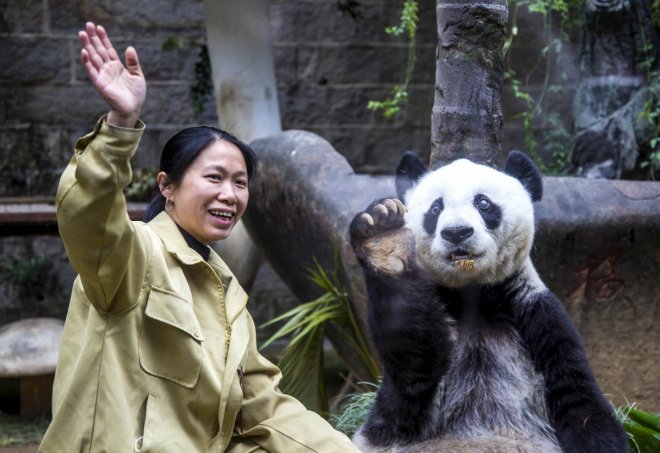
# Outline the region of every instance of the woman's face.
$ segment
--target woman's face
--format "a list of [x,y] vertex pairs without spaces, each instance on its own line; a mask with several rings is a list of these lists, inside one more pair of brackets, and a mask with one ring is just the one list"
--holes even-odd
[[[168,187],[173,206],[169,213],[175,222],[198,240],[207,245],[211,242],[227,238],[234,227],[245,211],[249,199],[248,184],[248,176],[244,158],[238,147],[224,140],[218,140],[211,144],[197,156],[185,173],[180,184],[172,188]],[[168,199],[166,192],[161,193]]]

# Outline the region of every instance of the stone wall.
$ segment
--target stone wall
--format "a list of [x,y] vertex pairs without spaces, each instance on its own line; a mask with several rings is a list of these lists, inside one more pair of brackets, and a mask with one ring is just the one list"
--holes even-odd
[[198,119],[194,116],[189,93],[193,75],[193,66],[197,58],[196,49],[187,46],[167,52],[161,50],[163,43],[171,36],[204,42],[204,31],[202,27],[203,9],[200,1],[181,2],[173,1],[113,2],[98,1],[31,0],[23,2],[3,2],[0,18],[0,95],[2,101],[0,113],[0,192],[2,196],[54,195],[58,178],[67,162],[76,139],[91,129],[98,118],[107,108],[93,90],[80,66],[77,32],[83,27],[86,20],[98,21],[106,26],[117,48],[122,49],[131,44],[137,47],[148,82],[148,96],[143,117],[148,126],[141,150],[135,161],[136,166],[157,166],[159,151],[167,138],[183,126],[196,123],[215,124],[217,120],[211,102]]
[[[217,124],[217,118],[211,100],[205,104],[201,115],[195,116],[190,94],[199,47],[205,41],[201,0],[145,0],[140,2],[87,0],[28,0],[0,3],[0,161],[0,196],[54,195],[58,177],[77,137],[89,130],[106,108],[94,93],[80,67],[77,33],[87,19],[104,24],[119,49],[131,44],[137,48],[148,82],[148,97],[143,116],[148,128],[135,166],[155,166],[163,143],[177,130],[191,124]],[[360,172],[390,173],[403,150],[412,149],[427,157],[430,140],[430,113],[433,102],[436,36],[435,2],[420,2],[417,61],[405,116],[391,121],[366,109],[367,101],[384,99],[395,84],[403,82],[406,53],[405,43],[384,33],[384,27],[398,22],[401,0],[362,0],[362,19],[359,23],[338,11],[335,0],[272,0],[270,10],[275,62],[283,129],[308,129],[326,138]],[[537,93],[545,75],[542,66],[530,72],[542,46],[542,17],[518,14],[519,36],[511,53],[512,66],[520,77],[527,77],[533,93]],[[524,108],[507,85],[504,95],[505,128],[502,149],[524,148],[523,131],[513,116]],[[562,94],[549,96],[549,101],[564,118],[569,117],[576,71],[570,49],[564,48],[569,79]],[[161,50],[164,43],[176,37],[183,46],[169,51]]]
[[[139,2],[90,0],[0,0],[0,197],[54,196],[59,176],[69,158],[76,139],[90,130],[106,108],[89,84],[80,65],[77,33],[88,19],[105,25],[116,47],[122,49],[130,44],[136,47],[149,84],[143,118],[147,125],[141,148],[134,161],[134,167],[155,167],[164,142],[176,131],[191,124],[218,124],[213,100],[206,101],[200,114],[195,116],[190,90],[194,82],[194,70],[200,46],[205,40],[202,0],[143,0]],[[434,86],[436,34],[435,2],[420,1],[420,19],[416,49],[417,61],[405,116],[391,121],[365,108],[369,100],[385,99],[394,85],[403,82],[406,51],[403,41],[383,33],[385,27],[398,22],[402,0],[361,0],[363,21],[357,22],[338,11],[335,0],[272,0],[270,4],[271,29],[283,128],[310,130],[327,139],[359,172],[391,173],[403,150],[411,149],[428,158],[430,142],[430,123]],[[14,299],[16,289],[8,286],[4,268],[8,259],[45,255],[52,263],[66,262],[61,243],[57,237],[28,238],[0,238],[0,272],[0,322],[21,317]],[[542,46],[542,19],[519,14],[520,37],[512,50],[514,67],[522,77],[528,73]],[[57,270],[62,266],[51,267],[47,293],[53,295],[58,308],[47,307],[35,297],[20,304],[27,314],[64,314],[73,272]],[[520,124],[510,118],[522,107],[506,86],[504,96],[505,129],[502,149],[525,148]],[[267,298],[268,284],[256,285],[252,302]],[[552,97],[569,113],[571,94]],[[528,81],[535,86],[543,81],[542,67]],[[162,46],[176,37],[182,46],[165,51]]]

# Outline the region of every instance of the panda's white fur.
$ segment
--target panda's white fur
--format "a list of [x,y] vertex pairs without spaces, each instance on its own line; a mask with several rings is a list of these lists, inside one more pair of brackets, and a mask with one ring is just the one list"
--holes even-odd
[[[483,284],[500,282],[520,268],[529,255],[534,235],[534,211],[529,195],[518,179],[488,167],[464,159],[459,159],[424,176],[405,195],[408,212],[405,217],[405,224],[414,234],[418,259],[425,268],[442,284],[449,287],[458,287],[476,283]],[[438,196],[443,198],[444,208],[438,219],[436,232],[455,225],[464,225],[474,227],[474,233],[464,245],[474,254],[474,268],[467,272],[449,260],[449,254],[457,247],[437,234],[430,236],[423,229],[424,214]],[[473,204],[473,197],[477,194],[483,194],[499,205],[507,205],[500,226],[493,230],[487,228],[484,221]]]
[[577,332],[560,301],[544,286],[529,257],[534,237],[534,202],[542,197],[542,181],[538,169],[524,154],[515,152],[509,156],[503,172],[462,159],[430,172],[416,156],[406,152],[397,170],[397,192],[405,207],[397,200],[377,200],[354,218],[350,230],[353,248],[364,269],[369,295],[368,324],[383,367],[383,379],[368,421],[354,437],[354,441],[364,452],[571,452],[621,452],[627,450],[627,439],[596,383]]

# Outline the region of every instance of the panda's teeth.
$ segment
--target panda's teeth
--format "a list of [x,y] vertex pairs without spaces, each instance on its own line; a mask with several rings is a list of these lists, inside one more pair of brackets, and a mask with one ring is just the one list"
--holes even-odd
[[469,260],[473,258],[473,253],[471,252],[457,251],[459,252],[451,252],[450,255],[450,259],[453,260]]

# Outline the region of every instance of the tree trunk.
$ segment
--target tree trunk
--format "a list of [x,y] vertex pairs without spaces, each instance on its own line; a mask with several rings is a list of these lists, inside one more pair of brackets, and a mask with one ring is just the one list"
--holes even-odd
[[503,51],[508,15],[507,0],[483,0],[476,3],[470,3],[460,0],[437,0],[437,19],[438,41],[436,56],[436,84],[432,120],[432,145],[430,161],[431,168],[436,168],[459,158],[466,158],[489,165],[498,166],[502,163],[501,142],[503,119],[501,108],[501,96],[503,80]]
[[[204,0],[205,21],[216,103],[220,127],[232,133],[242,140],[248,142],[261,137],[281,132],[281,126],[272,52],[268,10],[269,0]],[[241,221],[227,239],[213,244],[244,287],[249,290],[261,262],[261,256]]]

